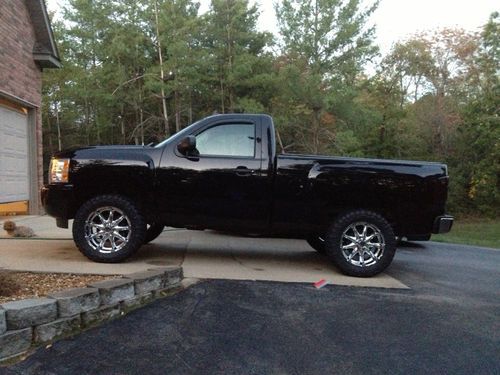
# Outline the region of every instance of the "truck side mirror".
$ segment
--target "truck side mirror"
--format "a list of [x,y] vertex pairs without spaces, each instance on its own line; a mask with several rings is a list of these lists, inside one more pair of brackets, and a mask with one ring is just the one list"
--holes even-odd
[[178,144],[177,146],[177,150],[183,155],[187,156],[188,155],[196,149],[196,137],[192,135],[189,135],[181,140]]

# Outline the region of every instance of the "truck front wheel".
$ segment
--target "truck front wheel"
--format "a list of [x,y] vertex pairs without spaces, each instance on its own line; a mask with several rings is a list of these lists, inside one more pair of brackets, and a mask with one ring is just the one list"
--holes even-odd
[[133,202],[124,197],[116,195],[102,195],[89,200],[80,207],[76,213],[73,225],[73,238],[79,250],[88,258],[96,262],[113,263],[119,262],[129,257],[143,245],[145,239],[146,225],[144,219]]
[[326,253],[343,273],[350,276],[363,277],[369,277],[378,274],[387,268],[390,264],[395,254],[396,246],[395,236],[391,226],[384,217],[378,214],[367,210],[356,210],[345,214],[339,217],[331,227],[327,234],[325,244]]

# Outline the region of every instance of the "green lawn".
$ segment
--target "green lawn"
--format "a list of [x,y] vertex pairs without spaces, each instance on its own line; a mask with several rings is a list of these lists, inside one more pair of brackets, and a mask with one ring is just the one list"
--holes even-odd
[[482,246],[496,248],[500,248],[500,220],[476,219],[460,219],[455,221],[451,231],[448,234],[432,235],[431,240],[441,242],[455,243],[462,244]]

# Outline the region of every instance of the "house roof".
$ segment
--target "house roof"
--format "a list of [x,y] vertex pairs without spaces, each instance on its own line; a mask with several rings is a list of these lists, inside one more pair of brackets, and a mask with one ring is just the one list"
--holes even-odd
[[25,0],[25,2],[31,17],[33,27],[35,32],[36,40],[33,50],[33,56],[38,65],[43,68],[60,68],[61,64],[58,50],[55,42],[46,7],[44,0]]

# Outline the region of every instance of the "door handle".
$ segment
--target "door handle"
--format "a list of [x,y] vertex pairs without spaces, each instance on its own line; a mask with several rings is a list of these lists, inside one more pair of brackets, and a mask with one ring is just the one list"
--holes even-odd
[[247,176],[251,175],[255,173],[255,170],[250,169],[245,166],[240,166],[236,167],[236,175],[239,176]]

